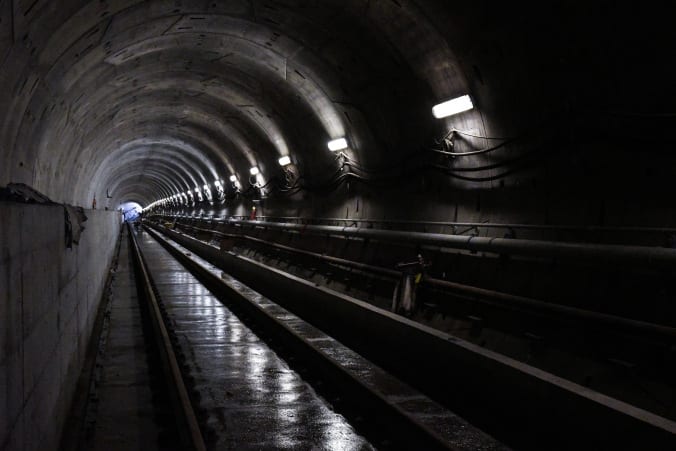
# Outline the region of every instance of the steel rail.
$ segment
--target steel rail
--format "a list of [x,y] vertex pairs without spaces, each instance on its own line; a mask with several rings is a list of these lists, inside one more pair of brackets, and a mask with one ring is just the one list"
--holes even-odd
[[[542,313],[568,318],[577,321],[591,322],[600,325],[609,326],[634,335],[647,335],[663,339],[672,342],[676,341],[676,328],[649,322],[624,318],[619,316],[566,306],[545,301],[496,291],[425,276],[422,283],[433,288],[451,290],[466,295],[474,296],[473,300],[484,303],[489,299],[500,303],[490,302],[491,305],[504,309],[509,309],[523,311],[523,307]],[[229,238],[241,238],[285,251],[307,256],[328,262],[374,273],[396,280],[401,275],[399,271],[300,249],[241,234],[231,234],[184,224],[180,225],[201,232]]]
[[[218,247],[157,224],[149,224],[155,229],[249,286],[255,286],[263,296],[283,296],[280,305],[341,341],[430,396],[453,409],[459,409],[457,413],[503,439],[538,446],[533,449],[540,449],[545,440],[554,439],[565,444],[572,429],[582,437],[603,437],[604,443],[612,448],[633,447],[649,442],[654,449],[671,449],[676,432],[676,422],[523,363],[402,317],[243,256],[220,251]],[[526,437],[514,432],[525,424],[531,425],[533,434]]]
[[672,269],[676,267],[676,249],[630,245],[598,244],[503,238],[473,237],[435,233],[387,230],[362,227],[351,227],[329,226],[228,219],[215,222],[237,226],[288,231],[288,232],[337,235],[348,237],[399,243],[426,245],[469,251],[483,252],[545,258],[557,258],[583,262],[594,262],[608,264],[618,263],[635,265],[642,268],[663,268]]
[[[595,232],[630,233],[676,233],[676,227],[623,226],[599,226],[577,225],[547,224],[503,223],[479,222],[466,222],[444,221],[389,219],[359,218],[327,218],[284,216],[257,216],[261,220],[274,222],[275,220],[292,221],[304,223],[339,222],[349,224],[373,224],[452,227],[485,228],[517,229],[551,231],[582,232],[590,233]],[[241,215],[233,215],[232,218],[239,219],[245,219],[249,216]],[[191,218],[200,219],[195,216],[184,216]]]
[[[365,367],[360,357],[351,358],[348,365],[337,355],[344,356],[353,351],[343,345],[335,342],[333,350],[342,350],[334,354],[318,343],[324,343],[332,339],[322,331],[307,323],[300,317],[291,318],[294,314],[288,311],[283,315],[273,313],[283,308],[279,303],[275,310],[270,311],[243,290],[239,284],[235,285],[227,281],[219,274],[221,270],[214,271],[209,264],[200,262],[177,247],[178,242],[151,225],[146,229],[152,237],[213,293],[217,293],[227,299],[226,304],[232,304],[243,310],[250,320],[265,328],[266,332],[272,335],[274,341],[284,343],[293,358],[298,357],[304,361],[305,370],[313,373],[340,386],[341,396],[355,408],[362,409],[382,422],[395,426],[398,435],[405,429],[410,440],[422,449],[457,450],[471,449],[472,441],[481,432],[472,429],[469,425],[458,428],[458,435],[466,434],[467,443],[460,447],[455,443],[448,441],[448,436],[441,431],[447,427],[445,409],[416,390],[404,385],[400,381],[369,362]],[[402,398],[393,395],[392,390],[397,391],[403,389],[406,395],[416,400],[416,406],[429,409],[438,415],[439,424],[434,425],[418,419],[417,412],[404,402],[400,404]],[[372,372],[379,375],[376,384],[361,372],[366,368],[373,368]],[[448,411],[455,425],[464,421]],[[193,256],[201,253],[193,249]],[[276,302],[273,298],[266,302]],[[507,449],[498,446],[494,449]],[[300,323],[306,324],[300,328]],[[490,443],[495,439],[489,438]]]
[[161,359],[165,368],[165,374],[175,408],[179,416],[179,423],[182,423],[179,431],[185,447],[197,451],[206,451],[205,443],[182,376],[170,339],[169,335],[163,320],[158,301],[153,289],[149,273],[131,226],[127,222],[134,264],[137,275],[137,283],[148,303],[155,337],[160,351]]

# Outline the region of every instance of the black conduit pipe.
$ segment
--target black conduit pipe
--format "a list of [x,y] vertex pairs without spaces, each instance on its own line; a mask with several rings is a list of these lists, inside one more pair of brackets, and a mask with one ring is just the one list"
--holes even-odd
[[[611,327],[633,335],[649,336],[654,339],[663,340],[671,343],[676,342],[676,328],[653,323],[625,318],[619,316],[591,311],[530,298],[481,288],[425,276],[422,283],[433,288],[453,291],[466,295],[475,296],[478,300],[485,299],[499,302],[498,306],[504,308],[524,308],[571,319],[575,321],[583,321]],[[246,235],[230,234],[189,225],[181,224],[181,227],[185,227],[199,232],[208,233],[225,238],[239,238],[273,247],[278,249],[316,258],[320,260],[374,273],[397,280],[400,276],[400,271],[362,263],[296,248],[264,240]]]
[[435,246],[462,250],[547,258],[559,258],[582,262],[593,262],[611,264],[616,263],[631,264],[641,268],[676,268],[676,249],[630,245],[597,244],[504,238],[473,237],[446,234],[388,230],[359,227],[348,227],[317,225],[311,225],[228,219],[213,222],[242,226],[317,234],[331,234],[364,239]]

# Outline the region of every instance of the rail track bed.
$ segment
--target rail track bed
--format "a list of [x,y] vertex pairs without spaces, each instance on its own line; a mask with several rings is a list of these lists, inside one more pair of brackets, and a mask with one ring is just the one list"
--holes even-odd
[[134,257],[139,298],[150,316],[144,327],[152,331],[165,376],[165,383],[174,407],[176,431],[183,449],[420,449],[499,450],[508,448],[441,405],[379,367],[317,328],[175,242],[147,232],[135,232],[130,229],[131,251]]

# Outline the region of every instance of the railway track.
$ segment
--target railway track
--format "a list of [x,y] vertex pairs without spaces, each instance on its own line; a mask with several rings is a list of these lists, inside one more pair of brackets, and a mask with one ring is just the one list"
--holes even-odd
[[130,233],[139,290],[152,316],[152,327],[176,413],[177,424],[184,449],[411,449],[499,450],[508,448],[416,389],[405,383],[277,303],[275,297],[263,295],[174,241],[152,233]]
[[[675,387],[673,383],[676,372],[676,331],[669,315],[663,315],[656,323],[588,309],[471,286],[446,279],[445,268],[453,272],[453,265],[440,265],[435,277],[426,274],[418,288],[418,298],[422,307],[410,318],[487,349],[512,358],[606,395],[672,420],[676,420]],[[384,309],[390,309],[392,291],[402,274],[392,266],[382,265],[383,258],[376,255],[384,243],[350,238],[340,234],[312,236],[309,231],[271,229],[267,222],[223,221],[164,217],[162,223],[171,224],[173,230],[180,231],[200,240],[213,243],[259,262],[312,281]]]
[[[672,449],[675,442],[676,424],[670,420],[525,364],[393,314],[358,300],[243,256],[221,250],[215,246],[157,224],[151,225],[150,233],[187,266],[211,268],[212,277],[205,273],[199,277],[217,290],[219,275],[224,271],[228,276],[257,289],[259,294],[273,299],[280,306],[343,343],[421,393],[428,399],[460,415],[498,439],[517,449],[623,449],[641,447],[650,442],[651,449]],[[256,316],[253,309],[245,303],[241,306],[248,315]],[[195,258],[201,260],[200,266],[194,263]]]

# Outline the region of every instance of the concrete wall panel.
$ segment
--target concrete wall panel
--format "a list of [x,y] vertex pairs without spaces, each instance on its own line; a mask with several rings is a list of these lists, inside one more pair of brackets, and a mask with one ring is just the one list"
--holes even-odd
[[79,245],[66,250],[64,236],[64,214],[62,206],[52,206],[0,203],[0,326],[0,446],[2,450],[58,449],[61,430],[70,406],[110,264],[119,230],[118,212],[102,211],[87,211],[88,220]]

